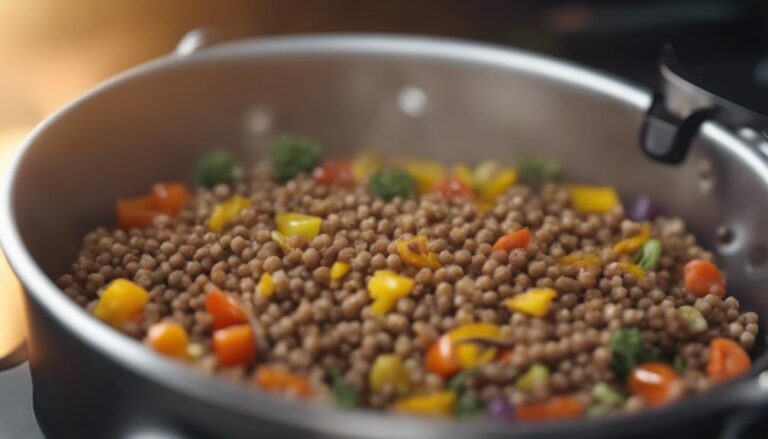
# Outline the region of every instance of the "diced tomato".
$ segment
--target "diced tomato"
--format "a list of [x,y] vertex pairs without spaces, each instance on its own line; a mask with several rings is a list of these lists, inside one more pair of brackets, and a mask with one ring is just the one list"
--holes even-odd
[[168,215],[173,216],[177,215],[186,204],[189,197],[189,191],[186,185],[179,183],[160,182],[153,186],[150,194],[152,207],[156,210]]
[[216,355],[218,361],[218,365],[223,367],[239,365],[249,365],[255,358],[255,340],[253,330],[249,324],[243,324],[220,329],[215,331],[213,335],[213,349]]
[[266,366],[262,366],[257,369],[255,380],[258,386],[264,391],[277,393],[290,394],[295,396],[304,397],[310,395],[310,386],[308,381],[305,377],[275,368]]
[[449,335],[445,334],[438,338],[428,349],[425,361],[427,369],[431,372],[446,378],[456,374],[461,368],[455,353],[454,345]]
[[117,221],[120,228],[124,230],[128,230],[132,228],[144,228],[151,225],[154,217],[161,213],[152,207],[151,197],[145,196],[129,199],[118,199],[116,203]]
[[503,236],[497,240],[492,249],[492,251],[509,251],[520,248],[525,250],[532,240],[532,235],[529,229],[526,227]]
[[463,181],[457,178],[447,178],[439,181],[435,186],[435,191],[439,193],[447,199],[464,198],[474,199],[474,192],[470,186]]
[[514,351],[512,348],[504,348],[499,350],[497,357],[497,361],[501,364],[503,365],[507,365],[511,364],[512,359]]
[[213,317],[213,323],[214,329],[220,329],[235,325],[246,323],[248,320],[246,313],[242,306],[237,301],[237,300],[218,289],[214,288],[207,294],[205,303],[207,312]]
[[315,168],[312,175],[315,181],[319,184],[329,186],[335,185],[348,187],[353,185],[355,180],[350,162],[345,160],[328,160],[321,165]]
[[628,379],[628,387],[631,394],[641,398],[650,405],[655,406],[662,405],[676,400],[682,396],[683,390],[682,380],[678,374],[670,367],[662,363],[654,362],[646,362],[638,365],[632,370]]
[[725,382],[736,378],[747,373],[751,366],[751,361],[749,356],[745,350],[738,344],[730,339],[717,337],[710,342],[709,349],[709,356],[706,370],[708,375],[714,382],[719,383]]
[[515,405],[515,412],[518,419],[525,421],[550,420],[561,419],[578,418],[584,413],[585,407],[583,402],[575,396],[569,395],[555,396],[543,402],[535,403],[524,403]]
[[725,285],[724,278],[721,272],[711,261],[700,260],[693,260],[687,263],[684,268],[684,277],[686,289],[696,296],[701,297],[712,294],[722,298],[725,294]]

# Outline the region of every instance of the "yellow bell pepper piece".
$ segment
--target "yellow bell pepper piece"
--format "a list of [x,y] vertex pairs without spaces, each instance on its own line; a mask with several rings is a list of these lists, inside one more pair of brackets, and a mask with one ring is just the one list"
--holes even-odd
[[450,416],[454,410],[454,408],[457,398],[457,394],[452,391],[445,391],[429,395],[421,396],[416,396],[399,400],[395,402],[394,406],[395,410],[403,412],[425,415]]
[[626,262],[619,262],[619,264],[625,272],[630,273],[634,275],[639,279],[641,279],[645,276],[645,272],[641,266],[632,263]]
[[374,152],[368,150],[360,153],[352,160],[351,164],[353,176],[358,183],[363,182],[367,177],[375,172],[381,165],[380,160]]
[[299,235],[310,241],[319,234],[322,224],[322,218],[315,216],[296,213],[283,213],[276,215],[275,221],[278,232],[287,237]]
[[498,325],[487,323],[474,323],[462,325],[448,332],[448,336],[455,348],[456,358],[459,364],[465,369],[489,363],[495,359],[497,351],[496,347],[487,347],[469,342],[467,341],[471,339],[480,339],[497,340],[500,336],[501,332]]
[[621,240],[613,246],[613,250],[622,254],[633,254],[651,237],[651,229],[650,224],[644,223],[641,228],[641,230],[637,235]]
[[369,372],[369,383],[371,390],[375,393],[380,393],[387,383],[392,386],[398,395],[406,395],[411,389],[410,377],[399,356],[392,354],[379,354],[376,358]]
[[572,207],[578,211],[586,213],[604,213],[609,212],[621,203],[617,193],[614,188],[605,186],[570,185],[566,187],[570,194]]
[[453,167],[452,171],[453,177],[457,179],[469,187],[473,187],[474,183],[473,184],[472,171],[467,165],[461,164]]
[[419,192],[423,194],[432,191],[437,183],[445,177],[445,168],[443,164],[435,161],[421,160],[410,160],[404,162],[403,166],[413,177],[416,180]]
[[557,296],[557,292],[553,289],[549,288],[533,288],[523,293],[508,299],[505,302],[506,306],[511,310],[537,317],[542,317],[546,315],[550,308],[552,300]]
[[544,365],[540,363],[535,363],[521,376],[516,381],[514,385],[516,389],[526,392],[531,392],[538,383],[548,380],[550,375],[549,369]]
[[277,243],[281,250],[285,253],[290,253],[294,249],[288,242],[287,238],[281,233],[275,230],[270,234],[272,240]]
[[489,203],[493,202],[497,197],[501,195],[517,182],[518,177],[516,171],[511,168],[504,168],[486,182],[477,184],[477,192],[480,200]]
[[573,265],[580,269],[601,264],[601,260],[599,256],[595,255],[584,254],[577,252],[564,256],[559,259],[559,265]]
[[345,262],[337,261],[332,266],[330,272],[330,276],[332,280],[339,280],[343,278],[347,273],[350,269],[350,264]]
[[269,273],[263,273],[258,282],[257,287],[257,293],[261,296],[267,298],[272,296],[275,291],[275,287],[272,275]]
[[120,278],[111,282],[103,292],[93,311],[94,315],[101,320],[113,326],[120,326],[129,321],[139,319],[149,298],[148,292],[142,287],[126,279]]
[[250,200],[241,196],[234,196],[228,200],[215,206],[209,220],[209,229],[215,232],[221,232],[226,224],[236,217],[245,209],[251,207],[252,204]]
[[489,182],[501,172],[501,166],[496,160],[486,160],[475,166],[471,173],[471,181],[476,188]]
[[418,268],[427,268],[436,269],[442,266],[436,253],[429,251],[427,237],[419,235],[407,240],[402,239],[397,242],[396,249],[403,262],[407,265]]
[[377,315],[383,315],[390,311],[397,301],[399,299],[409,294],[414,286],[415,280],[404,276],[400,276],[390,270],[379,270],[374,273],[367,285],[370,298],[374,300],[371,309],[372,314]]

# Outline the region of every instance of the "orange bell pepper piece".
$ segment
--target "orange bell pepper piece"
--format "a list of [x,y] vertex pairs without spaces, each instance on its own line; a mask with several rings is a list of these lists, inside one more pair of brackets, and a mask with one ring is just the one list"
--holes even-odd
[[235,325],[246,323],[248,320],[246,313],[242,306],[232,297],[214,287],[206,296],[205,304],[206,310],[213,318],[213,323],[214,329],[220,329]]
[[730,339],[718,337],[713,339],[710,343],[709,348],[709,356],[706,368],[707,375],[715,382],[718,383],[729,381],[747,373],[751,366],[751,361],[749,356],[745,350],[738,344]]
[[532,235],[529,229],[526,227],[503,236],[497,240],[492,249],[492,251],[509,251],[520,248],[525,249],[530,243],[532,239]]
[[529,421],[548,420],[578,418],[584,413],[585,409],[584,403],[576,397],[571,395],[566,395],[562,396],[555,396],[546,401],[537,403],[528,403],[516,404],[515,409],[518,420]]
[[240,325],[232,326],[222,329],[216,330],[213,335],[213,349],[216,355],[219,366],[224,367],[238,365],[249,365],[256,357],[254,332],[249,323]]
[[296,395],[294,396],[304,397],[310,395],[310,386],[308,381],[305,377],[269,366],[262,366],[257,369],[255,380],[257,385],[263,390],[269,392]]
[[684,268],[684,276],[685,286],[687,290],[698,297],[702,297],[711,294],[721,297],[725,296],[725,283],[724,278],[721,272],[712,262],[704,260],[698,259],[687,263]]

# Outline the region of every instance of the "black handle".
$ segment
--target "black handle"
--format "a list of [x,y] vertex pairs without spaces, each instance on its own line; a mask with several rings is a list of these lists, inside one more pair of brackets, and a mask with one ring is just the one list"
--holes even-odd
[[715,120],[733,128],[751,127],[760,133],[768,127],[768,79],[760,79],[768,76],[768,60],[743,60],[723,72],[717,64],[682,62],[671,45],[665,45],[662,51],[660,66],[662,84],[660,92],[655,95],[653,103],[646,115],[640,135],[641,148],[646,155],[659,162],[674,165],[683,161],[693,140],[701,125],[708,120]]

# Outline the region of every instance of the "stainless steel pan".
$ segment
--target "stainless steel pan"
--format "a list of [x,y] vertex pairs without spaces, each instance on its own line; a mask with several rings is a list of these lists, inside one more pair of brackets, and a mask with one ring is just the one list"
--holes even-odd
[[247,160],[261,157],[274,134],[290,130],[319,140],[336,156],[373,146],[393,155],[429,155],[448,162],[490,157],[512,159],[532,150],[557,158],[575,180],[616,185],[624,196],[650,195],[687,220],[704,243],[714,250],[729,275],[729,287],[743,304],[768,322],[768,252],[768,164],[756,136],[742,137],[716,123],[706,122],[697,131],[688,154],[678,167],[655,163],[640,151],[638,137],[653,99],[650,92],[606,75],[544,57],[497,47],[423,38],[346,35],[247,40],[198,49],[187,41],[180,52],[131,70],[103,84],[43,122],[25,142],[3,183],[0,236],[9,260],[24,285],[29,328],[28,351],[33,378],[36,413],[46,432],[63,437],[122,437],[153,432],[185,437],[411,437],[415,438],[492,437],[603,437],[673,430],[683,424],[714,425],[734,410],[759,409],[768,398],[768,391],[757,375],[768,363],[761,355],[750,377],[672,406],[635,415],[596,420],[534,424],[507,424],[426,420],[356,411],[343,411],[295,403],[209,378],[153,354],[138,343],[104,326],[64,296],[51,280],[68,268],[87,229],[114,222],[113,201],[117,194],[139,193],[155,180],[187,179],[196,160],[210,148],[229,148]]

